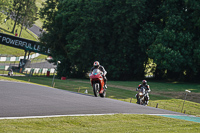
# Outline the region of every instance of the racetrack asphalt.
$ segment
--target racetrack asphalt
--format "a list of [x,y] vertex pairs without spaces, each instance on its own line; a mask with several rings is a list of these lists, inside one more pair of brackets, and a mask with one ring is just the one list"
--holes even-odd
[[6,81],[0,81],[0,118],[11,117],[41,116],[62,115],[72,115],[95,114],[113,114],[117,113],[128,114],[141,114],[158,115],[187,116],[184,114],[180,113],[151,107],[138,105],[134,103],[131,103],[115,100],[108,98],[104,98],[96,97],[89,95],[72,92],[64,90],[57,89],[49,87],[32,84],[26,83]]

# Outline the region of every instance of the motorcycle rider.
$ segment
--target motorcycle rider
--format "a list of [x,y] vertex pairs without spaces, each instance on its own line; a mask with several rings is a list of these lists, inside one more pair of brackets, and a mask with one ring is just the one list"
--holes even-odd
[[[141,87],[144,87],[146,95],[145,98],[145,102],[148,106],[149,98],[149,94],[148,94],[151,90],[150,91],[150,86],[148,85],[146,80],[142,80],[142,84],[139,85],[136,89],[137,92]],[[137,102],[135,103],[139,104],[139,98],[138,93],[136,94]]]
[[8,76],[13,76],[13,70],[11,68],[9,72],[8,71]]
[[106,86],[107,82],[107,80],[106,76],[107,72],[103,66],[101,65],[100,64],[98,61],[95,61],[93,64],[93,66],[90,71],[90,75],[94,69],[98,69],[103,72],[103,75],[102,75],[104,79],[105,85],[104,84],[105,88],[107,88],[107,84]]

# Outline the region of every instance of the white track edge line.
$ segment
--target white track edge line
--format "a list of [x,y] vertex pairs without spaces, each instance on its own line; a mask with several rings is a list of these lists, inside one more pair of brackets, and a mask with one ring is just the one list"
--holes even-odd
[[[59,117],[74,116],[93,116],[108,115],[123,114],[132,114],[130,113],[109,113],[107,114],[79,114],[65,115],[52,115],[38,116],[28,116],[14,117],[0,117],[0,120],[7,119],[22,119],[37,118],[46,118],[55,117]],[[158,116],[169,115],[184,116],[184,115],[168,114],[139,114],[142,115],[153,115]],[[185,116],[189,116],[187,115],[185,115]]]
[[54,117],[58,117],[73,116],[88,116],[103,115],[113,115],[116,113],[113,113],[109,114],[80,114],[66,115],[53,115],[39,116],[29,116],[15,117],[1,117],[0,120],[3,119],[20,119],[35,118],[45,118]]

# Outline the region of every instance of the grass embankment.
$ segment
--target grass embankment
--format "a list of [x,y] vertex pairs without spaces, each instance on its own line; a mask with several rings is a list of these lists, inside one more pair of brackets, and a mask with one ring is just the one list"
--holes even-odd
[[4,120],[0,120],[0,132],[29,132],[33,133],[38,132],[44,132],[42,133],[49,132],[66,132],[70,133],[74,132],[83,133],[92,133],[96,132],[109,133],[113,133],[132,132],[136,133],[143,132],[155,133],[157,132],[170,133],[174,132],[179,133],[197,133],[200,129],[200,124],[198,123],[190,122],[182,120],[167,118],[156,116],[139,115],[133,114],[129,115],[121,114],[114,115],[92,116],[72,116],[64,117],[50,118],[30,119],[26,119]]
[[[16,25],[14,32],[14,35],[12,32],[14,24],[14,20],[10,19],[8,20],[4,23],[5,22],[0,23],[0,31],[3,33],[15,36],[16,31],[18,33],[18,37],[19,37],[21,30],[21,25]],[[28,29],[23,28],[22,32],[20,37],[23,38],[29,39],[30,40],[37,41],[36,36],[33,35],[35,34],[30,34],[28,30]],[[3,14],[4,18],[1,20],[4,21],[4,19],[8,16],[4,15]]]
[[[161,82],[151,81],[153,82],[149,82],[149,84],[151,89],[150,98],[150,102],[149,106],[156,107],[157,103],[158,105],[158,107],[164,109],[178,112],[185,112],[188,114],[190,114],[200,116],[200,84],[190,83],[169,82]],[[127,87],[132,87],[134,91],[140,82],[118,81],[119,82],[111,81],[108,83]],[[182,111],[183,101],[184,100],[186,95],[185,90],[190,90],[191,92],[192,93],[188,93],[186,99],[184,107]]]
[[[156,107],[158,103],[158,108],[169,110],[177,112],[185,112],[187,114],[193,115],[200,116],[200,105],[199,101],[200,97],[199,98],[200,92],[200,85],[198,84],[176,83],[154,82],[150,82],[151,89],[149,106]],[[141,81],[134,81],[130,82],[126,81],[108,81],[108,86],[107,93],[106,97],[123,101],[135,103],[136,101],[135,94],[137,93],[135,89]],[[87,88],[89,96],[90,95],[94,95],[93,94],[92,88],[89,82],[89,78],[88,80],[82,80],[80,83],[80,80],[65,80],[55,79],[55,88],[77,92],[82,93],[84,93]],[[52,77],[47,78],[45,77],[12,77],[10,78],[25,81],[30,81],[30,82],[44,85],[51,86],[52,82]],[[187,89],[192,91],[192,93],[188,95],[184,105],[183,111],[182,111],[183,103],[185,96],[185,90]],[[197,97],[193,97],[194,94]],[[178,96],[180,98],[175,98]]]

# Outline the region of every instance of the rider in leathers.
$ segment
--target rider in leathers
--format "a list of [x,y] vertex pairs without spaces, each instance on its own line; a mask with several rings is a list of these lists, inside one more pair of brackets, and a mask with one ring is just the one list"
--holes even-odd
[[[143,79],[142,84],[139,85],[136,89],[137,92],[141,87],[144,87],[146,95],[145,98],[145,102],[148,106],[149,98],[149,94],[148,94],[151,90],[150,91],[150,86],[148,85],[146,80],[144,80]],[[139,105],[139,98],[138,93],[136,94],[137,102]]]
[[93,64],[93,66],[90,71],[91,74],[93,70],[98,68],[99,70],[103,72],[103,75],[102,75],[104,79],[105,84],[105,88],[107,88],[107,84],[106,86],[107,82],[107,80],[106,76],[107,72],[103,66],[99,64],[101,63],[97,62],[99,61],[95,61]]

